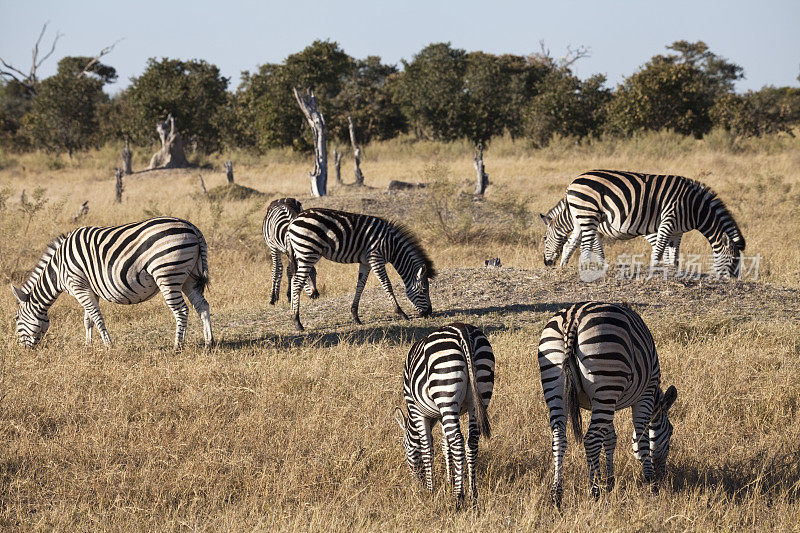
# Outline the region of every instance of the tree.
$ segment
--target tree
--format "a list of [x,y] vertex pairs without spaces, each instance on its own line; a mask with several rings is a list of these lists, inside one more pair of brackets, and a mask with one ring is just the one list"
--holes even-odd
[[237,125],[236,137],[247,146],[261,150],[279,146],[290,146],[302,150],[310,150],[313,144],[310,134],[303,130],[304,118],[293,96],[293,87],[300,87],[313,91],[318,100],[319,111],[324,113],[329,129],[337,131],[341,139],[347,139],[347,123],[346,114],[336,106],[337,98],[347,78],[355,67],[354,61],[334,42],[317,40],[300,52],[289,56],[283,64],[261,64],[257,73],[243,72],[241,83],[237,91],[233,107]]
[[450,43],[435,43],[427,46],[413,57],[411,62],[403,61],[404,70],[395,87],[395,100],[400,106],[417,138],[429,138],[437,140],[453,140],[465,136],[465,124],[468,113],[468,99],[464,89],[464,76],[467,66],[467,55],[464,50],[451,48]]
[[611,96],[610,90],[604,88],[605,76],[597,74],[583,82],[566,68],[558,68],[550,71],[538,85],[538,93],[532,100],[526,111],[526,129],[528,137],[538,146],[545,146],[554,135],[571,136],[579,138],[600,133],[605,119],[605,106]]
[[228,79],[220,75],[219,68],[202,60],[187,61],[165,58],[158,60],[150,58],[142,75],[133,79],[130,87],[119,96],[115,104],[117,116],[122,120],[118,132],[129,137],[137,144],[150,144],[154,138],[153,127],[171,114],[179,125],[186,141],[202,150],[212,152],[221,149],[221,129],[226,120],[228,100],[227,89]]
[[667,47],[679,54],[656,55],[638,71],[628,78],[618,88],[616,96],[609,105],[608,109],[610,129],[624,133],[640,130],[672,129],[680,133],[700,137],[711,128],[710,111],[716,99],[732,90],[733,82],[743,76],[742,68],[710,52],[704,42],[689,43],[685,41],[678,41]]
[[789,132],[800,124],[800,89],[787,87],[778,88],[772,87],[765,87],[758,91],[750,91],[742,95],[731,93],[721,96],[710,110],[710,116],[713,124],[737,135],[746,136],[759,136],[770,133]]
[[23,117],[23,130],[33,145],[43,147],[49,150],[66,150],[71,157],[74,151],[84,149],[96,144],[98,140],[98,107],[109,99],[102,89],[106,82],[116,79],[116,71],[112,67],[96,62],[92,71],[96,76],[82,76],[83,69],[77,70],[76,65],[86,65],[84,57],[65,57],[59,62],[57,73],[38,84],[36,97],[33,99],[30,111]]
[[28,140],[22,133],[22,118],[30,109],[32,105],[32,94],[19,82],[11,78],[10,80],[0,80],[0,145],[10,148],[21,149],[27,145]]

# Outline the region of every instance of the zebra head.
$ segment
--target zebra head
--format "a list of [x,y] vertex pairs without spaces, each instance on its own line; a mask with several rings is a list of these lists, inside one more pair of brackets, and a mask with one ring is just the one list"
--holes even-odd
[[741,270],[742,253],[745,248],[745,243],[744,238],[740,235],[736,235],[732,237],[727,233],[723,232],[720,236],[718,243],[712,246],[714,250],[713,266],[718,276],[723,279],[738,278],[740,274]]
[[559,219],[563,217],[551,214],[560,206],[556,206],[546,214],[540,214],[541,219],[547,228],[544,241],[544,264],[549,267],[555,265],[558,258],[569,235],[571,228],[567,229]]
[[18,308],[15,315],[16,333],[17,339],[20,344],[26,347],[31,348],[38,343],[49,328],[50,322],[46,312],[33,304],[30,300],[30,294],[11,285],[12,291],[18,303]]
[[655,411],[649,430],[649,434],[651,446],[651,454],[654,468],[657,475],[663,474],[666,468],[666,463],[669,451],[670,443],[673,431],[673,427],[669,420],[668,415],[670,409],[677,398],[677,392],[675,386],[670,386],[664,394],[658,387],[656,400]]
[[422,478],[422,466],[423,466],[420,441],[419,435],[415,427],[405,415],[401,408],[397,407],[394,414],[394,418],[402,430],[403,434],[401,441],[405,452],[408,465],[413,476],[421,480]]
[[406,293],[408,300],[412,303],[420,317],[426,317],[430,315],[432,311],[432,307],[429,290],[429,280],[432,276],[426,264],[422,263],[413,267],[410,273],[406,275],[404,282],[406,289]]

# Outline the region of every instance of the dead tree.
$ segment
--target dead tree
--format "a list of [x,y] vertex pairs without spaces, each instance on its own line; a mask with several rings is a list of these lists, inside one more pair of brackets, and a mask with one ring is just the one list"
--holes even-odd
[[230,185],[234,183],[233,169],[233,165],[232,161],[225,161],[224,165],[226,172],[226,177],[227,181]]
[[124,175],[132,175],[132,152],[130,148],[129,138],[126,137],[124,146],[122,150],[122,167]]
[[207,195],[207,190],[203,179],[202,174],[197,174],[199,175],[199,179],[201,190],[203,195]]
[[349,115],[348,118],[349,133],[354,156],[354,168],[355,184],[359,186],[363,185],[364,178],[360,168],[361,154],[360,148],[356,141],[354,126],[352,119]]
[[175,168],[182,168],[188,166],[186,158],[182,139],[180,134],[175,127],[175,118],[169,113],[167,120],[163,122],[157,123],[156,127],[162,146],[160,150],[152,156],[148,170],[160,168],[166,169]]
[[341,174],[341,162],[343,154],[336,149],[334,149],[333,154],[334,158],[335,180],[336,185],[342,185]]
[[32,57],[31,66],[27,74],[0,58],[0,63],[3,67],[0,70],[0,76],[4,76],[12,79],[21,84],[30,95],[36,95],[38,87],[37,71],[43,62],[51,56],[54,52],[57,42],[62,35],[59,31],[53,40],[50,50],[43,57],[39,58],[39,47],[46,30],[49,23],[45,23],[36,42],[32,51]]
[[122,203],[122,195],[124,190],[123,181],[123,172],[121,168],[117,168],[115,171],[116,184],[115,191],[116,195],[115,199],[116,203]]
[[311,194],[315,197],[320,197],[326,195],[327,183],[327,160],[326,129],[323,115],[319,112],[315,95],[310,91],[304,91],[302,95],[296,88],[293,88],[294,95],[311,129],[314,136],[314,170],[309,175],[311,186]]
[[475,153],[474,160],[474,166],[476,171],[477,179],[474,195],[483,195],[489,183],[488,174],[485,170],[483,159],[483,147],[481,143],[478,143]]

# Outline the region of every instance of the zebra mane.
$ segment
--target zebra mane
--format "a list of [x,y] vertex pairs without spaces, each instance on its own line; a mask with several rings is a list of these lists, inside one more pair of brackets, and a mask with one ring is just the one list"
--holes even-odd
[[729,227],[726,232],[733,242],[737,249],[741,251],[745,249],[746,244],[745,240],[737,223],[733,216],[728,209],[724,202],[710,186],[696,180],[687,179],[700,193],[707,196],[709,202],[709,206],[713,208],[719,217],[724,221],[729,222]]
[[566,209],[568,209],[568,206],[566,202],[566,197],[563,197],[558,203],[545,214],[545,216],[552,220],[560,214]]
[[62,234],[50,243],[49,243],[39,260],[20,289],[24,293],[29,294],[33,288],[45,268],[57,250],[59,248],[66,238],[66,234]]
[[428,279],[434,278],[437,274],[432,261],[425,251],[416,235],[405,224],[393,221],[386,220],[387,225],[394,230],[397,236],[404,240],[412,249],[418,257],[422,260],[425,265]]

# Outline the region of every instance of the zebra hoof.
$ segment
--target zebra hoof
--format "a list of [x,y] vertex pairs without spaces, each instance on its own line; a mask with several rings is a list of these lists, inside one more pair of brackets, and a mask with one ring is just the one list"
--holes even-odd
[[560,487],[553,487],[551,490],[551,499],[554,505],[559,509],[561,508],[563,492],[563,489]]
[[409,320],[409,318],[405,313],[403,310],[398,308],[395,312],[397,315],[406,320]]
[[269,301],[270,306],[271,305],[275,305],[275,304],[278,300],[279,299],[275,297],[271,297]]
[[590,490],[590,494],[595,501],[598,501],[600,497],[600,489],[597,485],[593,485]]
[[295,327],[298,332],[303,332],[304,330],[304,328],[299,319],[295,319],[294,322]]
[[314,300],[319,298],[320,294],[319,292],[315,290],[312,293],[309,297],[310,299],[314,299]]

